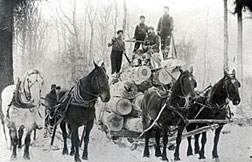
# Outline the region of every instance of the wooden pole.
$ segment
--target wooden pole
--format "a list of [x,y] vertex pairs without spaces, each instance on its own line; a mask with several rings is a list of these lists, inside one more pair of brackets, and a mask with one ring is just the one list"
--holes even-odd
[[225,124],[233,122],[233,120],[224,120],[210,119],[190,119],[192,120],[188,120],[188,122],[189,124],[194,123],[195,123],[202,124],[200,123],[205,124],[210,123],[221,124]]
[[[218,124],[214,124],[214,125],[207,126],[194,130],[189,132],[183,133],[181,138],[184,139],[191,136],[205,132],[209,130],[213,130],[218,128],[219,126]],[[170,138],[169,139],[169,143],[175,142],[177,137],[178,136],[174,136]]]

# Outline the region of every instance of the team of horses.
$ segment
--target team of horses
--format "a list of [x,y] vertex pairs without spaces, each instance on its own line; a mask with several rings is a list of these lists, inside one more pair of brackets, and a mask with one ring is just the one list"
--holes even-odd
[[[142,104],[142,121],[144,130],[145,144],[143,156],[149,158],[149,140],[152,131],[155,131],[155,157],[161,157],[163,161],[168,161],[167,153],[168,135],[173,126],[177,126],[177,131],[176,146],[174,156],[174,160],[180,160],[179,150],[183,132],[186,127],[187,132],[204,126],[207,124],[188,124],[188,119],[225,119],[230,118],[231,113],[228,104],[228,100],[232,101],[233,105],[237,105],[240,103],[239,88],[241,86],[235,75],[235,70],[230,74],[225,71],[223,78],[203,94],[198,94],[195,90],[197,83],[193,75],[193,70],[180,70],[180,75],[170,90],[170,95],[163,96],[157,91],[147,91],[144,96]],[[88,150],[89,136],[94,124],[95,114],[95,104],[99,98],[104,102],[108,102],[111,96],[110,93],[109,78],[103,63],[99,66],[94,62],[94,69],[88,75],[81,78],[71,90],[62,92],[59,104],[56,106],[57,112],[61,112],[58,116],[54,129],[55,133],[57,124],[59,124],[61,129],[64,142],[63,154],[68,154],[67,139],[68,136],[66,126],[68,124],[71,131],[71,148],[70,155],[74,155],[74,161],[80,162],[79,148],[80,142],[78,132],[80,126],[85,126],[84,147],[82,157],[83,161],[88,159]],[[11,158],[16,160],[17,152],[17,147],[22,147],[22,136],[26,130],[24,157],[26,159],[30,159],[29,150],[31,132],[36,129],[36,115],[39,114],[41,86],[43,85],[43,80],[39,71],[35,70],[26,74],[26,77],[17,84],[17,86],[13,85],[6,88],[2,93],[2,99],[6,104],[1,105],[5,114],[10,136],[12,148],[12,153]],[[199,146],[199,138],[200,134],[195,134],[195,142],[194,153],[199,155],[199,159],[205,159],[205,154],[206,132],[202,132],[201,149]],[[218,161],[218,153],[217,149],[220,133],[224,125],[220,125],[215,131],[214,141],[214,145],[212,153],[213,158]],[[193,154],[191,141],[191,137],[188,137],[188,144],[187,155],[189,156]],[[160,149],[160,136],[163,135],[163,150]],[[33,81],[31,76],[35,76]],[[9,97],[5,97],[9,92]],[[33,85],[38,84],[37,88]],[[37,93],[31,93],[37,90]]]

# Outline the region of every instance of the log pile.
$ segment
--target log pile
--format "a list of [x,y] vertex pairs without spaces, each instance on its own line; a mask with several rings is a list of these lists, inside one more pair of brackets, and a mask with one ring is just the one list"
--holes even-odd
[[[107,127],[110,132],[130,132],[141,133],[143,130],[141,115],[142,109],[141,111],[141,106],[145,91],[154,86],[160,84],[166,85],[178,78],[179,70],[174,70],[177,65],[174,61],[169,61],[164,64],[162,68],[153,70],[146,66],[134,67],[129,68],[125,70],[120,75],[118,82],[116,82],[110,86],[111,98],[109,102],[105,104],[105,112],[103,116],[103,124]],[[156,82],[157,84],[153,83]]]

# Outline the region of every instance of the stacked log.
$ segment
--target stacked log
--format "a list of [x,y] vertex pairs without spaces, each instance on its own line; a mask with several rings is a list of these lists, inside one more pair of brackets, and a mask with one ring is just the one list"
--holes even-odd
[[151,70],[148,66],[132,67],[125,70],[120,75],[120,79],[115,83],[110,86],[111,94],[111,100],[105,105],[106,109],[106,113],[103,117],[104,119],[104,123],[110,131],[117,132],[124,132],[126,131],[140,133],[143,131],[142,125],[141,114],[142,113],[141,106],[144,96],[144,92],[152,87],[156,81],[159,85],[164,83],[164,85],[168,84],[179,76],[179,70],[176,70],[179,60],[175,61],[173,60],[169,60],[162,64],[164,65],[159,69]]

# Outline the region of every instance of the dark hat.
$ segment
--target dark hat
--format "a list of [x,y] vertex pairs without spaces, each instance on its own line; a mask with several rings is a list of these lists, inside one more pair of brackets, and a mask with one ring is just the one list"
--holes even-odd
[[117,34],[122,33],[123,33],[123,30],[119,30],[118,29]]
[[154,30],[154,27],[150,26],[149,25],[147,29],[150,30]]
[[167,9],[169,10],[169,6],[165,6],[162,8]]
[[59,86],[56,87],[57,90],[61,90],[61,87]]
[[52,89],[56,88],[56,84],[52,84],[51,86],[51,90]]
[[146,16],[142,15],[141,14],[140,19],[143,18],[145,19],[145,17]]

